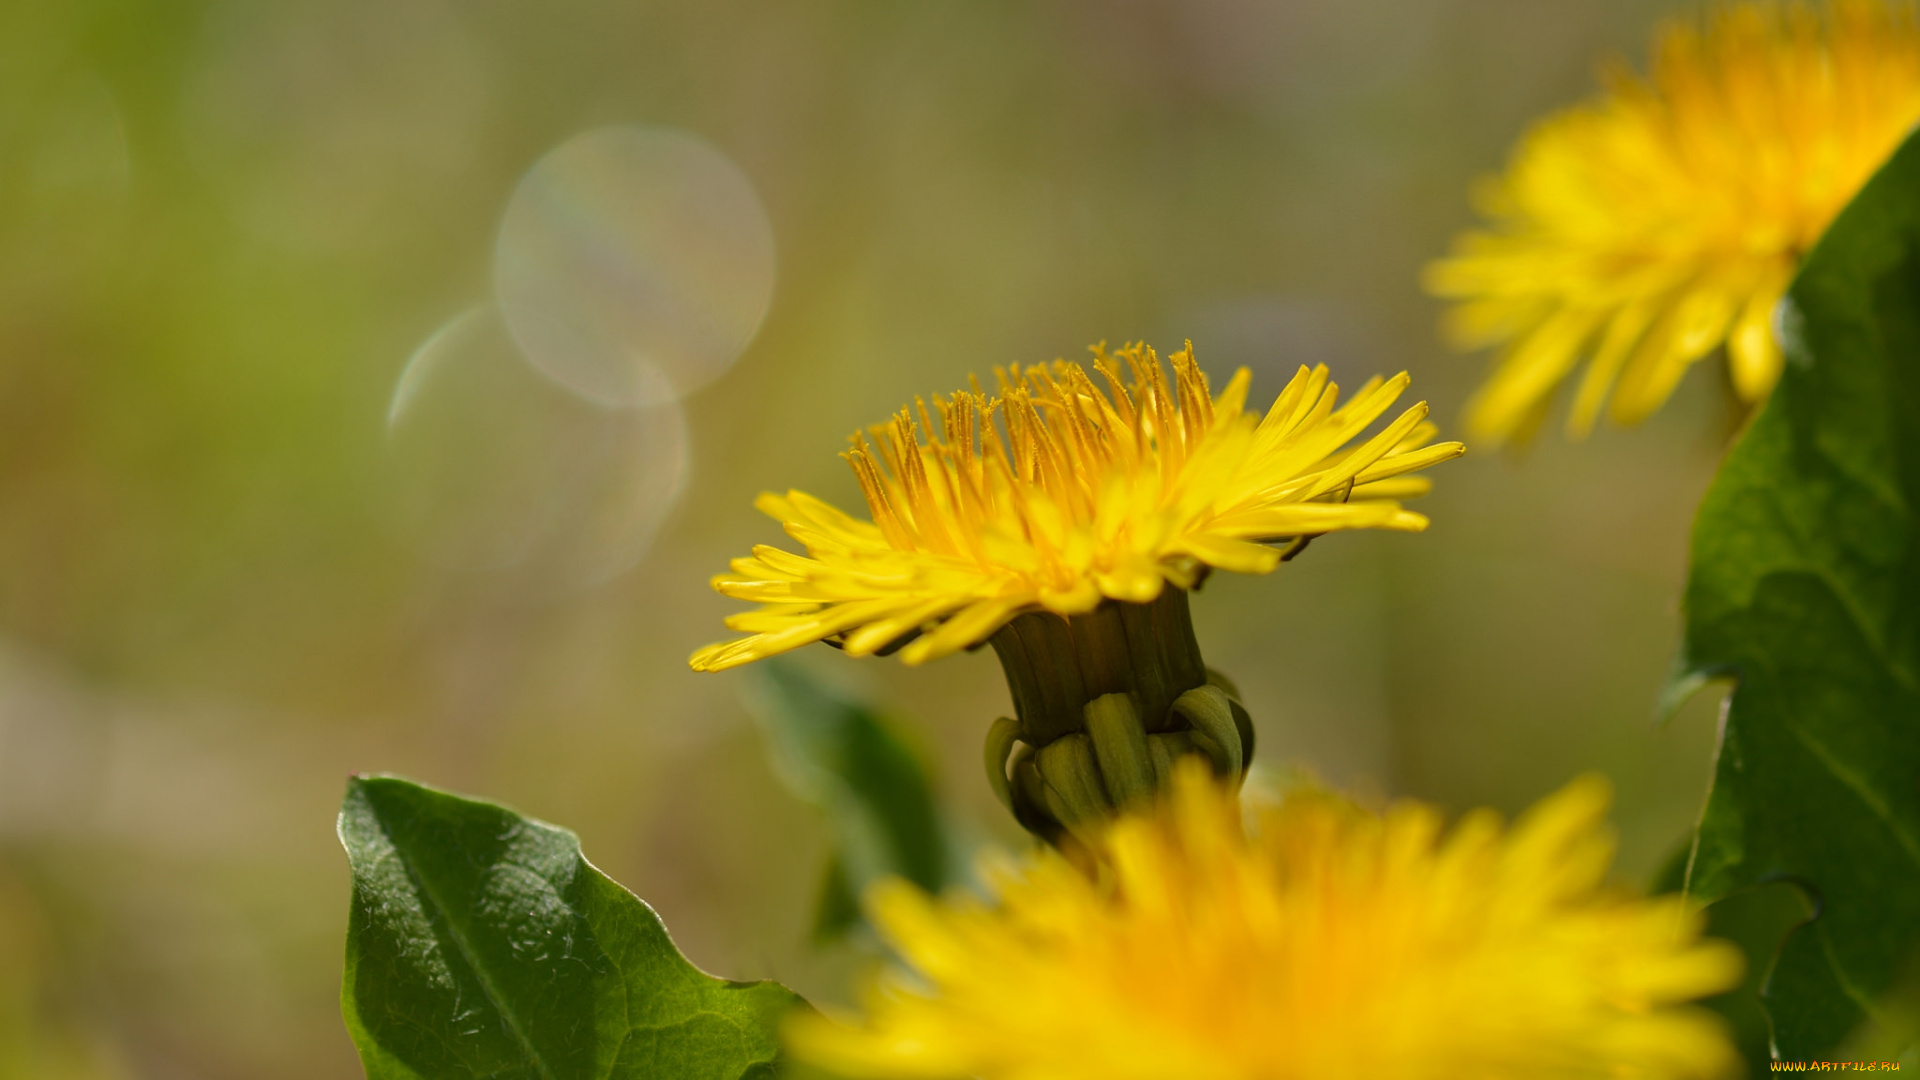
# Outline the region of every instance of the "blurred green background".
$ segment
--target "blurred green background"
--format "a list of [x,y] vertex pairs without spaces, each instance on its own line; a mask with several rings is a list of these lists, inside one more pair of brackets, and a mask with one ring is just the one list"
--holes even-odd
[[[736,607],[705,584],[733,556],[781,537],[749,504],[760,489],[794,486],[858,507],[839,452],[849,431],[999,363],[1077,356],[1093,340],[1192,341],[1217,384],[1243,363],[1268,399],[1296,364],[1327,362],[1345,385],[1407,368],[1449,432],[1484,363],[1443,351],[1417,273],[1469,219],[1467,192],[1535,115],[1587,93],[1599,58],[1642,52],[1657,0],[1129,0],[647,3],[364,0],[149,4],[12,0],[0,20],[0,1077],[343,1078],[360,1074],[336,1007],[348,880],[331,822],[348,771],[392,771],[501,801],[579,831],[590,857],[657,907],[692,960],[731,978],[778,977],[818,1000],[840,1000],[866,953],[807,943],[824,842],[819,819],[774,783],[733,675],[692,675],[684,661]],[[1728,433],[1715,375],[1702,369],[1646,428],[1440,466],[1429,534],[1331,536],[1269,579],[1216,576],[1193,605],[1208,660],[1237,678],[1261,726],[1264,763],[1300,763],[1364,791],[1515,810],[1586,768],[1615,779],[1623,879],[1643,880],[1691,824],[1708,777],[1715,703],[1703,695],[1662,730],[1651,715],[1673,646],[1689,518]],[[609,124],[679,131],[752,189],[695,185],[746,232],[770,228],[775,268],[764,321],[736,362],[675,404],[623,411],[593,407],[485,343],[421,345],[495,291],[495,243],[517,184],[548,151]],[[976,837],[1017,843],[976,765],[985,725],[1009,705],[990,651],[915,668],[804,651],[810,671],[882,703],[924,747]],[[556,241],[612,277],[708,273],[691,297],[752,323],[756,290],[686,236],[645,266],[620,252],[621,222],[655,211],[614,169],[564,210]],[[420,354],[417,394],[395,406],[402,372]],[[584,270],[558,284],[611,304]],[[648,323],[614,320],[601,331],[647,337]]]

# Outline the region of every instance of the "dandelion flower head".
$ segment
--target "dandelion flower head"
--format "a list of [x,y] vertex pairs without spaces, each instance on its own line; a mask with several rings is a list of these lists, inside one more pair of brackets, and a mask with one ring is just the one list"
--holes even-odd
[[1237,802],[1194,766],[1177,775],[1171,799],[1152,814],[1121,819],[1096,844],[1101,873],[1091,878],[1053,852],[989,870],[996,901],[938,900],[895,880],[869,895],[875,920],[910,970],[881,979],[867,996],[864,1020],[848,1025],[816,1015],[795,1018],[788,1035],[795,1054],[852,1077],[979,1077],[983,1080],[1159,1080],[1169,1077],[1269,1080],[1395,1077],[1404,1080],[1709,1077],[1724,1074],[1738,1062],[1715,1018],[1684,1003],[1738,982],[1742,958],[1729,944],[1699,939],[1699,918],[1678,897],[1644,900],[1602,886],[1613,848],[1601,822],[1608,798],[1605,781],[1585,777],[1540,803],[1508,830],[1487,810],[1469,816],[1444,833],[1436,811],[1406,803],[1376,815],[1325,791],[1298,792],[1262,814],[1249,840]]
[[804,556],[762,545],[713,581],[718,592],[763,606],[730,618],[727,626],[750,636],[701,649],[690,660],[696,670],[720,670],[829,638],[853,655],[874,654],[918,634],[900,653],[912,665],[977,644],[1024,610],[1083,615],[1107,599],[1148,604],[1168,585],[1191,589],[1209,567],[1248,573],[1269,573],[1287,553],[1274,542],[1348,529],[1422,530],[1429,522],[1397,501],[1427,491],[1427,479],[1409,474],[1462,453],[1459,442],[1436,443],[1424,401],[1406,409],[1371,437],[1350,446],[1401,396],[1409,377],[1370,380],[1342,404],[1325,367],[1301,368],[1264,416],[1244,410],[1251,374],[1241,368],[1216,399],[1189,346],[1171,356],[1171,382],[1153,350],[1135,345],[1111,353],[1096,345],[1091,373],[1074,362],[999,370],[995,396],[978,388],[920,402],[855,439],[847,455],[872,515],[863,521],[805,493],[763,494],[756,504],[807,549]]
[[1805,253],[1920,117],[1920,38],[1910,6],[1885,0],[1833,0],[1822,8],[1751,2],[1714,9],[1703,21],[1670,22],[1659,32],[1646,78],[1615,65],[1601,96],[1544,120],[1520,144],[1506,172],[1478,192],[1487,227],[1461,237],[1453,255],[1428,268],[1429,291],[1456,301],[1445,328],[1461,348],[1500,347],[1493,374],[1467,408],[1468,431],[1477,438],[1526,438],[1547,414],[1556,389],[1585,361],[1567,420],[1569,435],[1584,436],[1608,401],[1614,422],[1635,424],[1662,406],[1692,364],[1724,345],[1731,388],[1741,402],[1754,405],[1771,391],[1782,365],[1771,315]]

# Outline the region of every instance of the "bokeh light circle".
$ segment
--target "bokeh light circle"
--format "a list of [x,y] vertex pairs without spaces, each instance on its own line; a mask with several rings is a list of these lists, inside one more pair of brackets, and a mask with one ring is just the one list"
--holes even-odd
[[388,413],[388,435],[406,528],[433,561],[460,570],[508,572],[540,590],[571,589],[599,583],[635,565],[681,491],[688,460],[685,424],[678,405],[657,386],[649,394],[663,403],[644,407],[606,407],[564,391],[528,367],[495,306],[479,305],[450,320],[416,349],[397,382]]
[[663,394],[683,395],[719,376],[735,361],[757,331],[771,300],[776,268],[771,223],[750,181],[727,157],[698,137],[664,128],[609,127],[580,134],[545,155],[523,177],[510,200],[498,233],[494,266],[495,292],[513,336],[535,367],[561,384],[595,401],[612,405],[656,405]]

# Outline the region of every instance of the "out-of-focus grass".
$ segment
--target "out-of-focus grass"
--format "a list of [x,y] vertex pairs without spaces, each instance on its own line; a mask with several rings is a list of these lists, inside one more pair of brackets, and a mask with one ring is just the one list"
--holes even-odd
[[[1657,3],[1472,1],[783,4],[81,3],[0,12],[0,969],[0,1068],[35,1076],[336,1077],[357,1073],[335,1006],[347,879],[330,820],[348,770],[391,770],[502,800],[580,831],[590,858],[654,903],[695,961],[732,977],[774,976],[830,1000],[860,957],[806,945],[822,837],[770,779],[730,677],[687,673],[687,652],[726,633],[706,576],[777,531],[749,506],[756,491],[796,485],[853,506],[858,494],[835,454],[849,430],[997,364],[1070,355],[1094,339],[1192,340],[1210,371],[1247,363],[1270,394],[1296,363],[1329,362],[1345,383],[1406,368],[1448,426],[1480,367],[1439,350],[1416,271],[1466,219],[1466,190],[1535,113],[1584,92],[1599,54],[1637,47]],[[1626,869],[1648,870],[1691,819],[1708,767],[1705,705],[1658,733],[1649,712],[1667,660],[1688,515],[1718,452],[1706,373],[1648,429],[1439,468],[1429,535],[1329,537],[1270,580],[1214,579],[1194,605],[1208,659],[1236,677],[1262,725],[1262,755],[1388,792],[1514,808],[1592,766],[1617,779]],[[411,543],[383,423],[398,372],[422,338],[487,293],[493,234],[515,181],[538,156],[577,132],[610,122],[678,126],[724,150],[756,184],[774,226],[779,273],[768,321],[733,371],[687,401],[692,483],[642,565],[600,588],[539,598],[497,576],[440,570]],[[994,836],[1012,838],[976,770],[978,738],[1007,702],[992,657],[976,653],[917,670],[819,652],[803,662],[914,717],[939,754],[947,792]]]

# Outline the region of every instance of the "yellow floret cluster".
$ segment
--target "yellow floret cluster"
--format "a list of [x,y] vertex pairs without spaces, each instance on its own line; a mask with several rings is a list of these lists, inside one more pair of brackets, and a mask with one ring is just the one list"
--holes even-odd
[[855,439],[848,455],[872,516],[863,521],[803,492],[762,495],[757,504],[807,549],[805,556],[762,545],[713,581],[720,593],[763,605],[727,621],[749,637],[700,649],[690,662],[698,670],[721,670],[831,637],[853,655],[867,655],[918,634],[900,653],[912,665],[977,644],[1025,609],[1082,615],[1108,599],[1147,604],[1167,585],[1190,588],[1208,567],[1248,573],[1269,573],[1284,557],[1276,542],[1347,529],[1423,530],[1428,520],[1397,501],[1427,491],[1426,479],[1407,475],[1463,453],[1459,442],[1437,443],[1423,401],[1352,446],[1409,385],[1407,375],[1369,381],[1343,404],[1326,368],[1301,369],[1263,415],[1245,410],[1251,375],[1242,368],[1215,399],[1189,347],[1171,356],[1171,382],[1153,350],[1136,345],[1112,353],[1096,346],[1092,374],[1073,362],[1000,370],[996,396],[974,389],[921,403]]
[[1724,345],[1731,387],[1749,405],[1766,397],[1779,376],[1782,355],[1771,318],[1803,255],[1920,118],[1920,35],[1911,6],[1878,0],[1836,0],[1823,8],[1752,2],[1714,9],[1702,22],[1670,22],[1658,36],[1648,77],[1613,68],[1604,95],[1542,121],[1521,143],[1507,171],[1479,192],[1486,227],[1462,236],[1453,255],[1428,268],[1429,290],[1458,302],[1447,317],[1448,334],[1463,348],[1498,347],[1495,371],[1467,408],[1468,432],[1483,441],[1525,438],[1546,417],[1557,388],[1583,364],[1567,422],[1570,435],[1586,435],[1605,406],[1616,423],[1637,423],[1664,404],[1691,365]]
[[1259,816],[1249,837],[1236,799],[1194,764],[1177,776],[1171,799],[1154,812],[1122,818],[1095,843],[1096,874],[1052,852],[990,870],[993,900],[936,900],[901,882],[879,889],[871,905],[881,930],[910,969],[882,982],[867,996],[864,1018],[850,1026],[809,1014],[791,1026],[791,1045],[802,1056],[854,1077],[979,1077],[985,1080],[1232,1080],[1674,1078],[1720,1076],[1737,1063],[1715,1018],[1682,1003],[1732,986],[1742,969],[1737,949],[1699,938],[1700,920],[1678,896],[1646,901],[1603,885],[1613,846],[1602,824],[1608,789],[1597,777],[1578,780],[1505,829],[1490,811],[1470,815],[1445,832],[1435,809],[1406,802],[1377,815],[1323,790],[1301,790]]

